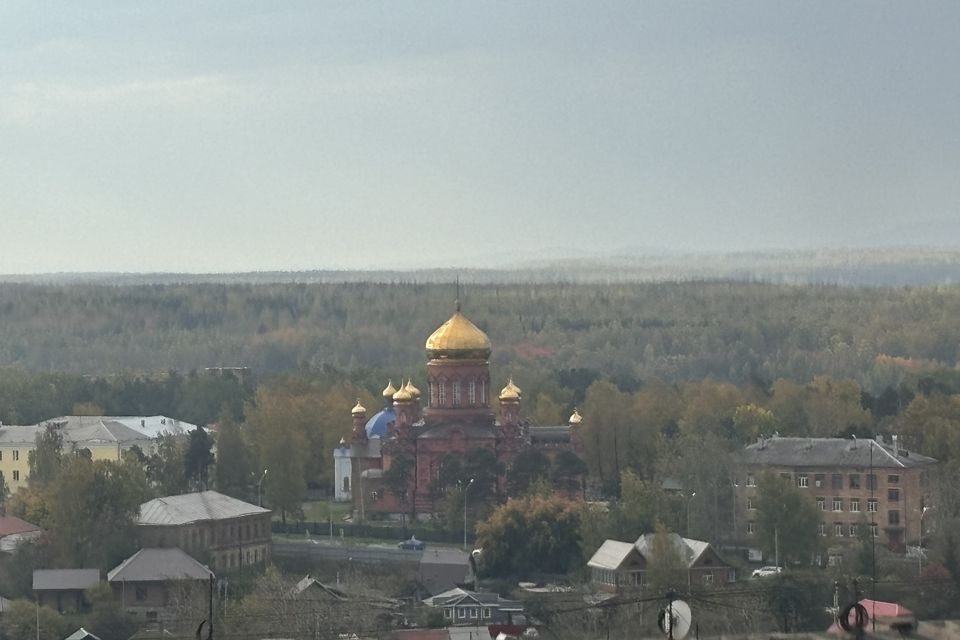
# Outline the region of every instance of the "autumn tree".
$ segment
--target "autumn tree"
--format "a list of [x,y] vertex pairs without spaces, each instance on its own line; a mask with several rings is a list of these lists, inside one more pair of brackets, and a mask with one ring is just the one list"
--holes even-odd
[[28,460],[30,471],[30,482],[43,485],[51,481],[59,472],[62,460],[63,438],[61,430],[54,423],[47,423],[44,428],[36,437],[36,445],[34,449],[29,451]]
[[216,442],[217,452],[215,467],[215,484],[218,491],[239,499],[250,500],[252,487],[255,474],[251,452],[244,440],[240,427],[229,412],[224,412],[218,421],[217,438]]
[[771,557],[778,551],[781,564],[809,566],[818,547],[817,526],[821,516],[812,497],[799,489],[787,478],[783,478],[771,471],[762,475],[759,481],[759,490],[757,500],[757,540],[766,557]]
[[657,522],[654,531],[647,568],[647,584],[652,592],[662,592],[683,587],[688,581],[688,566],[680,546],[682,541],[679,535],[671,532],[661,523]]
[[511,496],[520,496],[536,481],[548,477],[551,464],[545,455],[537,449],[528,448],[523,450],[517,455],[507,471],[507,479],[508,491]]
[[39,640],[62,640],[70,631],[70,626],[66,619],[55,610],[47,606],[39,607],[27,600],[14,600],[0,619],[0,631],[5,639],[14,640],[39,638]]
[[189,490],[189,484],[186,473],[185,457],[186,453],[186,446],[184,436],[168,433],[162,433],[156,440],[155,450],[147,460],[147,476],[160,495],[179,495],[185,493]]

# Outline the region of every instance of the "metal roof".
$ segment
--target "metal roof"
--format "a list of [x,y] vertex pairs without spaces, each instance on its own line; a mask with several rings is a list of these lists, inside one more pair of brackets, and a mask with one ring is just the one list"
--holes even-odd
[[593,568],[612,570],[616,570],[635,548],[634,544],[610,539],[605,541],[601,546],[593,555],[588,562],[588,567]]
[[[649,562],[653,555],[653,547],[656,534],[644,534],[638,538],[635,543],[630,543],[607,539],[588,561],[588,567],[609,570],[617,570],[627,558],[634,549],[645,559]],[[667,533],[669,543],[689,568],[711,547],[708,542],[684,538],[675,533]]]
[[792,467],[853,467],[866,468],[870,466],[877,468],[908,468],[934,464],[937,460],[892,445],[882,444],[872,439],[818,438],[774,437],[760,440],[746,447],[736,455],[742,463]]
[[153,499],[140,505],[140,514],[137,524],[149,526],[168,525],[180,525],[203,521],[228,519],[257,514],[269,514],[270,510],[230,497],[215,491],[199,492]]
[[16,534],[40,531],[38,526],[14,516],[5,515],[0,517],[0,537]]
[[33,590],[37,591],[56,590],[84,590],[100,583],[100,569],[38,569],[33,571]]
[[107,576],[108,582],[152,582],[172,580],[206,580],[214,575],[210,570],[180,549],[172,546],[172,548],[146,548],[138,551],[109,572]]
[[130,429],[137,431],[147,438],[156,438],[164,433],[176,435],[185,434],[195,429],[196,425],[170,417],[159,415],[154,416],[62,416],[43,422],[50,422],[61,424],[66,428],[70,429],[87,426],[99,422],[118,422]]
[[566,425],[560,426],[534,426],[528,427],[528,432],[532,442],[570,442],[570,427]]
[[23,445],[34,446],[36,441],[37,434],[41,432],[41,428],[34,425],[2,425],[0,428],[0,445]]

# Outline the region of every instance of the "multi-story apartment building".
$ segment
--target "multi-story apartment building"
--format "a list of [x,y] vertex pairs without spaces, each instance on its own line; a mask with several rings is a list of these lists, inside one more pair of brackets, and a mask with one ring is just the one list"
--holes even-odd
[[748,546],[755,531],[755,522],[760,480],[765,472],[772,472],[790,480],[801,491],[808,492],[820,511],[819,534],[836,542],[857,539],[864,527],[891,549],[902,550],[907,543],[915,544],[920,538],[923,512],[931,506],[931,472],[938,461],[902,448],[895,435],[889,443],[879,436],[875,439],[809,438],[776,437],[759,439],[736,455],[738,466],[734,482],[736,499],[735,512],[739,536]]
[[271,557],[271,511],[214,491],[205,491],[154,499],[141,505],[137,527],[140,547],[177,547],[219,572],[239,570],[246,566],[263,564]]
[[36,434],[40,430],[35,426],[24,426],[0,425],[0,470],[7,488],[11,494],[16,492],[19,488],[26,485],[29,472],[29,454],[35,447]]

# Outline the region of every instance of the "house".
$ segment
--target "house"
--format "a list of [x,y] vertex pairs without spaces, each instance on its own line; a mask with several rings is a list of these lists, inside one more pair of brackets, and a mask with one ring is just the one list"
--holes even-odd
[[178,547],[197,559],[207,563],[217,572],[240,570],[245,566],[265,564],[271,556],[271,511],[214,491],[199,492],[153,499],[141,505],[136,529],[142,547]]
[[[138,551],[108,573],[107,578],[115,598],[128,613],[148,622],[164,621],[175,616],[174,606],[180,597],[198,593],[205,598],[207,593],[206,585],[214,575],[210,570],[180,549],[174,548],[145,548]],[[195,583],[201,583],[204,587],[198,591],[189,589]]]
[[759,439],[735,455],[738,477],[734,480],[736,522],[744,523],[738,530],[742,542],[749,545],[756,532],[755,523],[760,479],[765,471],[778,474],[812,497],[820,512],[819,534],[835,543],[856,540],[863,527],[888,547],[895,550],[903,550],[908,542],[912,544],[920,541],[923,512],[931,506],[932,490],[931,477],[938,460],[908,451],[894,434],[888,443],[882,435],[872,439],[771,437]]
[[[644,534],[633,543],[607,539],[587,562],[591,572],[591,581],[601,590],[614,592],[620,590],[641,588],[647,585],[647,572],[650,562],[655,559],[657,534]],[[720,585],[736,581],[736,570],[723,560],[709,543],[682,537],[674,533],[667,533],[667,542],[685,567],[688,586],[699,585]]]
[[501,598],[498,593],[482,593],[456,588],[423,600],[424,605],[442,609],[447,624],[454,625],[526,624],[526,619],[521,602]]
[[394,599],[379,596],[369,593],[365,593],[361,596],[354,595],[338,586],[328,585],[316,579],[308,574],[291,589],[290,595],[301,600],[310,599],[315,601],[338,602],[362,602],[366,607],[378,609],[394,610],[399,608],[400,602]]
[[38,538],[42,533],[39,527],[14,516],[5,515],[0,517],[0,551],[7,552],[12,552],[22,543]]
[[417,583],[429,595],[436,595],[464,585],[471,581],[473,577],[467,554],[459,550],[436,547],[425,551],[419,561],[417,573]]
[[49,570],[39,569],[33,571],[33,589],[37,603],[41,606],[49,606],[62,613],[71,613],[83,611],[88,605],[85,598],[84,591],[100,583],[100,569],[55,569]]
[[70,635],[63,640],[100,640],[99,637],[87,631],[82,627]]

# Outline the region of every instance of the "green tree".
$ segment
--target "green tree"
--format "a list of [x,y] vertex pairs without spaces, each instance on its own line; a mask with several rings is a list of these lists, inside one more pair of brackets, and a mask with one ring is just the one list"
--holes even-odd
[[28,461],[30,472],[30,481],[43,485],[54,479],[60,469],[62,457],[63,441],[63,435],[59,428],[53,423],[47,423],[43,431],[37,434],[35,448],[28,453]]
[[795,572],[787,572],[765,578],[763,595],[767,608],[771,611],[782,631],[786,632],[819,631],[830,625],[830,616],[825,611],[825,594],[830,591],[829,579],[825,576]]
[[588,472],[585,462],[573,451],[565,450],[558,453],[551,466],[550,476],[555,486],[562,491],[566,491],[572,494],[582,490],[584,480]]
[[224,411],[218,421],[217,442],[217,453],[215,467],[215,484],[218,491],[236,498],[246,500],[251,500],[251,490],[255,474],[251,452],[244,440],[240,427],[229,412]]
[[185,493],[190,489],[186,474],[185,456],[186,452],[184,437],[168,433],[163,433],[156,440],[156,450],[150,457],[147,464],[147,476],[161,495],[179,495]]
[[579,568],[583,562],[580,534],[580,517],[582,513],[577,504],[557,496],[530,495],[525,497],[511,499],[494,511],[490,518],[478,525],[478,544],[482,551],[482,566],[485,573],[493,577],[522,577],[540,573],[561,574]]
[[757,503],[757,525],[758,541],[765,555],[771,557],[778,551],[781,564],[809,566],[818,547],[817,525],[820,519],[820,514],[812,497],[807,493],[801,491],[787,478],[769,472],[761,475]]
[[631,471],[627,470],[622,473],[620,498],[612,503],[610,511],[610,520],[612,537],[623,540],[635,540],[640,536],[653,530],[658,518],[657,500],[654,488]]
[[413,505],[409,503],[411,485],[415,468],[415,460],[408,454],[402,452],[391,458],[390,465],[383,475],[384,482],[388,490],[396,497],[398,504],[412,509]]
[[136,620],[122,609],[121,604],[114,598],[112,590],[109,584],[104,581],[85,591],[85,596],[90,605],[90,610],[84,617],[83,625],[86,630],[96,635],[103,640],[125,640],[135,633],[139,626]]
[[688,568],[680,549],[682,541],[679,535],[671,532],[662,524],[657,521],[651,547],[651,556],[647,565],[647,579],[649,587],[652,592],[664,592],[671,589],[678,589],[686,585],[688,578]]
[[550,468],[550,462],[542,452],[536,449],[525,449],[516,456],[507,473],[508,494],[515,497],[524,494],[533,483],[548,476]]
[[204,489],[208,487],[208,475],[209,467],[214,463],[214,457],[212,451],[213,442],[204,428],[198,426],[189,433],[187,445],[184,456],[185,475],[189,484]]
[[[52,608],[45,606],[37,608],[35,604],[26,600],[15,600],[0,618],[0,631],[6,640],[27,640],[37,638],[41,640],[61,640],[70,632],[69,625],[65,618]],[[39,624],[39,634],[37,628]]]

